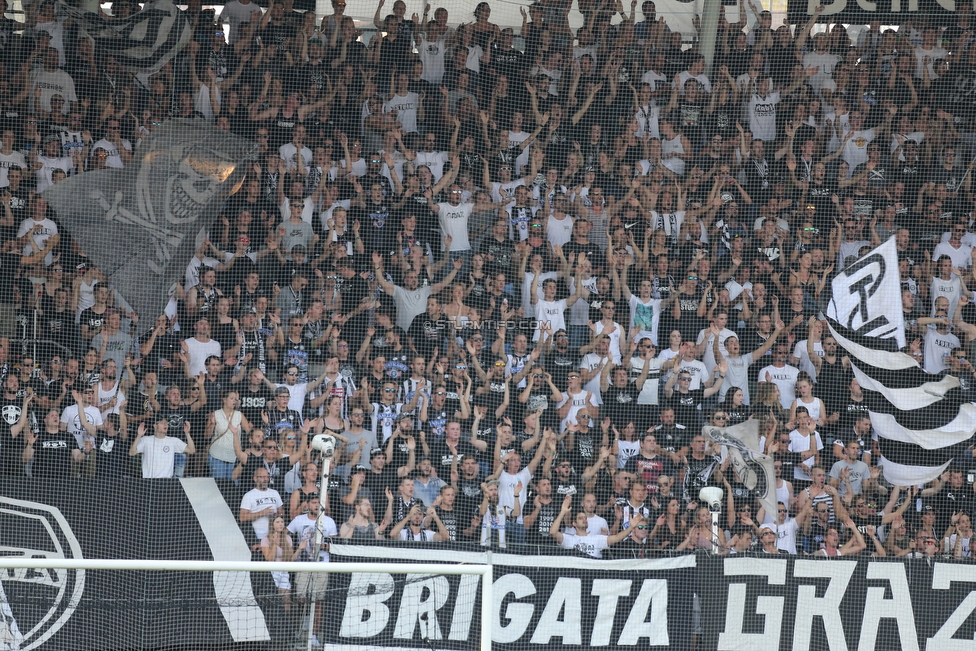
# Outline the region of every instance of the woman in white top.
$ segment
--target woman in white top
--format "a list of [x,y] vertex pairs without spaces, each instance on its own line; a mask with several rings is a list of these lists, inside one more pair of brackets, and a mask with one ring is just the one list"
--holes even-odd
[[789,428],[796,422],[796,417],[797,407],[804,407],[812,420],[819,426],[822,427],[826,425],[826,410],[822,400],[813,395],[813,380],[805,373],[801,373],[795,385],[796,398],[791,405]]
[[252,426],[240,411],[236,409],[240,402],[238,391],[230,390],[225,392],[222,398],[222,408],[210,413],[204,435],[210,441],[208,463],[213,478],[231,479],[233,470],[237,462],[247,458],[241,447],[241,431],[250,433]]
[[[299,548],[294,550],[291,537],[287,533],[284,516],[279,514],[272,520],[268,535],[261,540],[261,550],[266,562],[292,562],[296,560],[303,549],[307,546],[308,542],[303,540]],[[291,584],[288,572],[272,572],[271,574],[280,595],[286,615],[290,612],[291,601],[290,596]]]

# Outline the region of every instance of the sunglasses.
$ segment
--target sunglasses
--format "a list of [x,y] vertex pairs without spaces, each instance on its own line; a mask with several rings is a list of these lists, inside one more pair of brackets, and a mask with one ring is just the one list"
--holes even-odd
[[386,393],[395,393],[397,389],[393,388],[387,388],[389,387],[385,388],[382,390]]

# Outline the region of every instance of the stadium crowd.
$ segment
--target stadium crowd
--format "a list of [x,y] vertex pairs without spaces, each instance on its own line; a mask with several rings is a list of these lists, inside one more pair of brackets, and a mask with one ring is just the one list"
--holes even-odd
[[[976,125],[960,89],[976,77],[970,4],[937,21],[918,14],[896,29],[870,24],[853,41],[842,24],[815,30],[822,6],[807,24],[772,25],[772,15],[749,2],[735,24],[721,17],[713,67],[647,2],[580,2],[585,26],[570,30],[567,2],[529,5],[520,30],[492,24],[489,2],[464,17],[426,6],[408,18],[406,3],[379,1],[368,45],[340,0],[322,21],[283,2],[230,1],[218,15],[190,2],[193,39],[184,53],[151,78],[130,77],[48,2],[30,3],[24,22],[2,18],[0,316],[9,335],[1,341],[0,454],[5,475],[35,478],[211,476],[241,486],[240,523],[256,554],[268,559],[313,559],[321,467],[309,439],[325,431],[340,441],[326,496],[326,537],[470,544],[512,549],[561,547],[596,556],[630,557],[719,546],[719,552],[970,557],[975,493],[969,455],[924,487],[887,483],[860,388],[817,303],[833,271],[894,235],[910,349],[931,374],[950,370],[972,388],[971,344],[976,338],[972,172]],[[130,165],[144,139],[173,117],[199,119],[258,143],[259,155],[193,260],[165,315],[136,315],[62,228],[42,192],[69,176]],[[775,463],[777,513],[768,513],[730,465],[728,453],[699,434],[704,424],[725,428],[755,418]],[[727,497],[717,542],[698,490],[721,487]],[[115,1],[111,15],[125,18],[139,6]],[[156,320],[145,336],[132,336],[139,318]],[[287,597],[289,576],[274,578]]]

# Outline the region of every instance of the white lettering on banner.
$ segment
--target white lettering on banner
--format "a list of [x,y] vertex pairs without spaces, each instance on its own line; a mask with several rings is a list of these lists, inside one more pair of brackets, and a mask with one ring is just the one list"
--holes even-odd
[[[858,646],[858,651],[868,651],[876,648],[878,628],[882,619],[895,619],[900,640],[897,647],[905,651],[918,651],[919,647],[913,608],[904,564],[888,563],[869,563],[865,579],[887,581],[892,595],[891,599],[885,599],[886,587],[869,587],[867,591]],[[886,640],[885,647],[896,648],[894,641]]]
[[590,640],[590,647],[609,646],[618,600],[621,596],[629,596],[632,584],[631,580],[595,579],[592,586],[592,594],[599,597],[595,621]]
[[836,561],[828,563],[809,560],[797,560],[794,565],[793,572],[794,577],[813,578],[829,578],[829,582],[822,597],[817,597],[817,585],[803,584],[797,586],[797,608],[794,625],[793,646],[794,651],[810,648],[812,628],[816,617],[821,617],[829,649],[836,651],[848,651],[840,610],[840,606],[851,578],[857,567],[857,561]]
[[[474,609],[454,607],[449,639],[464,641],[468,640]],[[456,604],[476,603],[480,579],[480,577],[474,575],[461,575]]]
[[534,595],[536,591],[534,584],[529,578],[521,574],[507,574],[494,582],[493,589],[493,622],[492,641],[498,643],[511,643],[520,639],[529,626],[534,610],[534,606],[530,604],[518,603],[514,601],[510,602],[505,610],[504,617],[509,623],[505,626],[501,620],[501,605],[510,593],[516,599],[521,599]]
[[[548,644],[553,636],[561,638],[563,644],[580,645],[582,640],[581,631],[581,618],[582,614],[581,597],[582,580],[578,578],[560,577],[557,581],[531,639],[532,644]],[[560,613],[564,613],[564,619],[559,619]]]
[[[946,620],[934,637],[928,639],[926,643],[926,651],[970,651],[975,647],[976,637],[968,640],[955,639],[954,636],[976,610],[976,591],[971,591]],[[936,564],[933,573],[932,586],[933,590],[948,590],[953,582],[976,583],[976,567],[964,565],[948,564]]]
[[380,634],[388,624],[390,617],[390,610],[386,602],[394,595],[394,581],[392,575],[381,573],[365,573],[351,575],[339,636],[366,638]]
[[[783,597],[758,596],[756,600],[756,614],[764,616],[765,621],[763,633],[743,633],[747,587],[745,583],[729,583],[728,588],[728,597],[725,622],[725,630],[719,636],[717,647],[719,651],[745,649],[777,651],[779,647],[785,601]],[[757,558],[726,559],[723,565],[725,576],[749,576],[766,577],[769,585],[786,585],[787,560]]]
[[[821,13],[824,16],[841,13],[848,7],[848,0],[838,0],[829,4],[825,4],[825,10]],[[861,10],[873,12],[877,10],[877,3],[866,0],[856,0],[858,6]],[[955,11],[955,0],[935,0],[945,10],[951,12]],[[902,12],[902,4],[901,0],[891,0],[890,13],[898,13]],[[919,0],[908,0],[907,5],[906,12],[919,12]],[[813,15],[818,5],[823,4],[820,0],[809,0],[807,14]]]
[[[648,638],[648,646],[668,646],[670,642],[668,633],[667,602],[668,593],[667,580],[659,579],[646,579],[643,583],[641,590],[632,607],[626,623],[617,644],[622,645],[637,645],[639,640],[644,637]],[[647,611],[651,610],[651,619],[647,621]],[[613,618],[611,613],[611,623]]]
[[[402,594],[393,636],[402,639],[412,639],[419,624],[421,637],[438,640],[443,639],[441,633],[436,611],[444,606],[451,590],[447,578],[443,576],[428,576],[421,580],[421,575],[407,575],[404,589]],[[423,599],[426,590],[427,599]]]

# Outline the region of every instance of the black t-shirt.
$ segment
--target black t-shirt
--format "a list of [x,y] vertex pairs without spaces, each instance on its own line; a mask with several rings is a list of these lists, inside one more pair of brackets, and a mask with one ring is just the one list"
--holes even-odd
[[34,455],[31,467],[31,473],[34,478],[51,479],[64,479],[69,476],[72,451],[78,448],[77,442],[74,436],[66,432],[49,433],[43,430],[34,444]]
[[602,394],[603,408],[601,415],[610,418],[613,423],[619,427],[626,423],[628,419],[635,418],[638,414],[637,400],[639,393],[635,385],[629,383],[623,387],[612,385]]
[[[159,416],[168,420],[169,424],[168,436],[180,439],[181,441],[186,442],[186,438],[184,430],[184,423],[191,422],[192,425],[190,408],[186,406],[172,407],[168,402],[164,401],[160,406]],[[202,434],[202,432],[193,432],[191,428],[191,437],[195,435]]]
[[282,411],[276,408],[268,410],[269,424],[275,434],[276,435],[286,428],[299,429],[302,423],[302,418],[300,413],[294,410],[286,409]]
[[689,390],[688,393],[682,393],[676,390],[672,393],[671,397],[666,404],[675,410],[675,422],[685,426],[687,428],[694,430],[698,428],[701,416],[699,406],[703,400],[704,389],[700,388],[699,389]]
[[369,471],[365,474],[364,486],[369,489],[377,508],[381,507],[385,509],[385,493],[387,487],[395,491],[396,487],[400,480],[397,474],[397,468],[392,464],[387,464],[380,473]]
[[[438,477],[446,481],[450,480],[451,465],[453,459],[453,455],[446,443],[445,439],[442,437],[429,445],[432,465],[436,470]],[[456,447],[458,458],[458,466],[460,466],[461,459],[465,456],[477,457],[477,451],[470,443],[462,438],[458,443]]]
[[94,311],[93,308],[87,308],[81,313],[79,322],[80,324],[88,327],[89,331],[93,336],[99,332],[105,320],[107,311],[100,314]]
[[[535,522],[535,526],[528,532],[530,542],[537,544],[551,543],[552,539],[550,533],[550,529],[555,519],[559,512],[561,505],[562,495],[557,499],[554,492],[553,496],[549,504],[540,504],[540,512]],[[531,505],[527,504],[527,508],[534,510],[534,504]]]
[[240,391],[240,410],[244,416],[251,424],[260,426],[262,422],[261,412],[267,409],[267,402],[272,399],[271,393],[265,386],[261,385],[257,391],[252,391],[248,388],[245,388]]
[[96,456],[96,471],[99,478],[109,477],[114,478],[129,474],[127,470],[128,456],[128,444],[115,437],[110,437],[100,432],[97,446],[95,450]]

